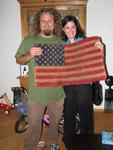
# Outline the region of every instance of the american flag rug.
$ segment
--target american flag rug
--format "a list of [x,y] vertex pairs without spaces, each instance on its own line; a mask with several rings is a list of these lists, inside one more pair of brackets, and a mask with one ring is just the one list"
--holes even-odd
[[[38,57],[38,55],[35,62],[35,85],[38,86],[44,86],[42,87],[51,86],[58,86],[79,84],[90,83],[96,81],[105,80],[106,78],[106,73],[104,61],[104,55],[102,51],[94,46],[95,43],[100,40],[100,37],[96,36],[91,36],[93,37],[89,37],[77,43],[70,44],[66,44],[62,46],[60,45],[62,48],[64,52],[64,58],[62,56],[62,59],[64,59],[64,64],[63,66],[62,63],[57,65],[40,65],[37,63]],[[48,58],[49,60],[52,58]],[[41,64],[41,59],[40,62]]]

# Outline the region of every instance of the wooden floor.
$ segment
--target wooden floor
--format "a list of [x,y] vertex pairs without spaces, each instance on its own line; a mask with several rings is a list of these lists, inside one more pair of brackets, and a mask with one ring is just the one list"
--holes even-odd
[[[19,115],[19,114],[14,111],[13,111],[8,115],[4,115],[4,113],[2,112],[0,112],[0,150],[23,150],[24,139],[25,137],[25,132],[20,134],[15,132],[14,128],[16,120],[18,119]],[[96,112],[94,113],[95,123],[95,133],[101,133],[102,130],[108,130],[113,131],[113,111],[112,113],[108,112],[104,113],[106,112]],[[59,135],[59,137],[58,141],[61,148],[59,149],[62,150],[66,150],[66,149],[61,139],[62,135]],[[44,134],[46,134],[46,130],[48,129],[44,129]],[[45,150],[49,150],[48,148],[44,148],[46,149],[42,149]],[[38,148],[37,148],[37,150],[42,150]]]

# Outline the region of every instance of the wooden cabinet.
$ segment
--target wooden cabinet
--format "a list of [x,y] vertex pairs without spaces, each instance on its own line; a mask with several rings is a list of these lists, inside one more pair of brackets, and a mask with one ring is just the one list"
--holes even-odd
[[31,35],[32,33],[32,24],[34,15],[37,10],[44,7],[51,7],[55,9],[63,16],[68,15],[66,14],[71,15],[77,16],[81,24],[84,29],[86,28],[86,15],[87,1],[89,0],[18,0],[19,4],[20,2],[21,16],[21,24],[22,34],[22,38],[23,38],[28,35]]

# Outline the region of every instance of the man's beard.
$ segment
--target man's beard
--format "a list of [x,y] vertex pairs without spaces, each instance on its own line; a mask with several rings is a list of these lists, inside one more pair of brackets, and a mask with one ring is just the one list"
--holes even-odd
[[45,36],[51,36],[52,35],[52,31],[50,30],[44,30],[43,33]]

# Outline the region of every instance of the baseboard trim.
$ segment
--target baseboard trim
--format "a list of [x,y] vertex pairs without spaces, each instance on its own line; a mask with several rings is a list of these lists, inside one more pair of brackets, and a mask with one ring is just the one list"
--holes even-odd
[[96,109],[98,108],[94,109],[94,112],[104,112],[106,110],[102,109]]
[[113,109],[94,109],[94,112],[104,112],[113,113]]

